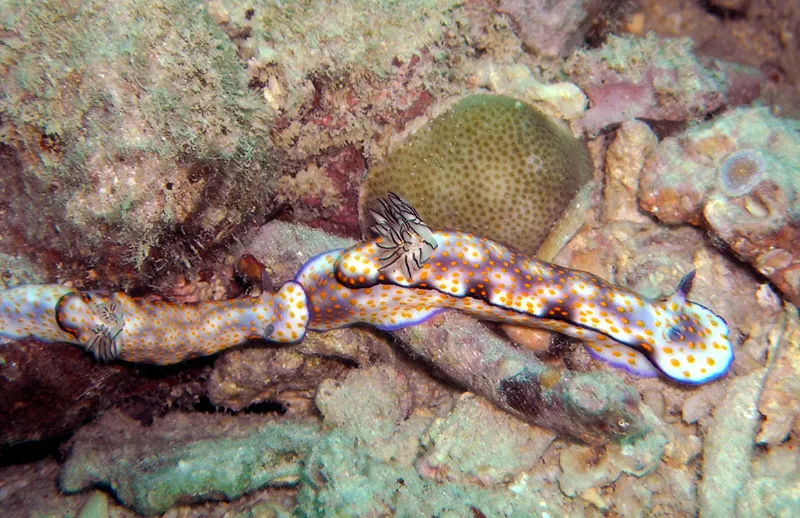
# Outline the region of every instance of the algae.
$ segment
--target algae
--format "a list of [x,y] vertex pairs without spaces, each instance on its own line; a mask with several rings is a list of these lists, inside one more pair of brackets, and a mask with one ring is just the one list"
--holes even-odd
[[188,0],[164,0],[153,2],[133,0],[125,2],[12,1],[0,11],[0,22],[4,29],[0,51],[0,71],[5,79],[0,90],[0,142],[14,159],[8,164],[16,181],[5,194],[15,210],[10,224],[31,242],[90,263],[100,263],[112,256],[140,267],[153,260],[157,248],[161,267],[193,259],[196,253],[168,237],[180,232],[196,234],[195,251],[228,235],[231,227],[267,209],[266,197],[275,184],[274,157],[258,97],[248,90],[248,79],[232,43],[209,16],[203,2]]

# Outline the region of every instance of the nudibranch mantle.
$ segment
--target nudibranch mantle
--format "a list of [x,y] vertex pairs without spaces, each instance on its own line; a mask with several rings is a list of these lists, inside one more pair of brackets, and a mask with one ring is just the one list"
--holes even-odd
[[0,335],[15,339],[28,337],[79,344],[101,359],[170,364],[197,356],[209,355],[252,339],[289,343],[301,341],[308,329],[321,332],[353,324],[368,324],[384,330],[394,330],[420,323],[443,310],[457,309],[488,320],[550,329],[582,340],[592,355],[640,376],[663,375],[683,383],[701,384],[725,375],[734,358],[725,321],[706,308],[687,299],[695,274],[687,275],[673,294],[663,300],[649,300],[625,288],[607,283],[595,275],[539,261],[490,240],[462,231],[431,231],[412,207],[396,195],[389,195],[375,214],[374,238],[342,250],[331,250],[307,260],[293,281],[287,282],[275,293],[265,292],[257,298],[178,304],[132,298],[125,293],[85,292],[59,285],[25,285],[0,292]]
[[[491,240],[460,231],[436,231],[425,238],[437,244],[430,249],[428,260],[414,268],[391,268],[398,256],[408,255],[408,244],[389,243],[395,247],[394,254],[387,254],[387,230],[382,229],[375,239],[359,243],[341,252],[335,263],[335,276],[339,284],[358,290],[395,286],[404,288],[402,294],[414,305],[433,300],[433,306],[459,309],[482,319],[546,328],[583,340],[592,355],[640,376],[655,376],[658,371],[675,380],[691,384],[705,383],[725,374],[734,359],[725,321],[702,305],[686,300],[694,279],[694,271],[687,274],[672,295],[662,300],[649,300],[625,288],[613,285],[590,273],[566,268],[525,256]],[[380,225],[398,225],[390,216],[377,220]],[[405,204],[399,197],[390,198],[387,202]]]

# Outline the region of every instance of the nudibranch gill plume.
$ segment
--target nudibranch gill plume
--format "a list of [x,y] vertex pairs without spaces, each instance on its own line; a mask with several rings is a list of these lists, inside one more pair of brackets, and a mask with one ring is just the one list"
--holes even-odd
[[294,278],[274,293],[265,292],[256,298],[177,304],[145,301],[120,293],[84,292],[59,285],[25,285],[0,292],[0,335],[16,339],[28,337],[79,344],[100,359],[166,364],[218,352],[255,338],[286,343],[301,341],[308,330],[319,332],[361,323],[388,331],[422,323],[433,315],[449,309],[460,310],[481,319],[549,329],[580,339],[594,356],[642,377],[660,374],[682,383],[699,384],[724,376],[734,359],[726,322],[704,306],[687,300],[694,278],[694,271],[685,276],[672,296],[652,301],[620,286],[613,285],[592,274],[540,261],[486,238],[462,231],[432,231],[412,206],[391,192],[373,213],[375,237],[346,249],[328,251],[307,261]]

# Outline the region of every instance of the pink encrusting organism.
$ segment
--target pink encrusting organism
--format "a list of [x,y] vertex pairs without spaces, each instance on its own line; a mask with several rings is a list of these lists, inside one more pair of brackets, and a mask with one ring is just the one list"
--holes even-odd
[[699,385],[725,375],[734,358],[725,321],[708,309],[687,299],[695,273],[686,275],[673,295],[661,300],[649,300],[629,290],[607,283],[594,275],[537,260],[488,239],[460,231],[431,231],[411,205],[391,193],[373,213],[376,223],[372,228],[377,237],[343,250],[333,250],[314,257],[301,268],[296,277],[274,293],[263,293],[260,297],[209,302],[176,304],[135,299],[123,293],[82,292],[59,285],[24,285],[0,292],[0,334],[15,339],[28,337],[79,344],[101,359],[166,364],[215,353],[255,338],[285,343],[301,341],[308,330],[320,332],[356,324],[367,324],[383,330],[394,330],[420,323],[443,310],[456,309],[486,320],[545,328],[580,339],[596,357],[641,376],[654,376],[659,372],[679,382]]

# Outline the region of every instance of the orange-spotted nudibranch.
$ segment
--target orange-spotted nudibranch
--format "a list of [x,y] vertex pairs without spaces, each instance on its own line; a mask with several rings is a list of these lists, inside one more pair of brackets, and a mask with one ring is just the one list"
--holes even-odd
[[214,353],[255,338],[287,343],[302,340],[307,330],[324,331],[354,324],[367,324],[388,331],[420,323],[446,309],[458,309],[482,319],[550,329],[582,340],[592,355],[640,376],[655,376],[658,372],[681,383],[701,384],[725,375],[734,358],[725,321],[708,309],[687,299],[695,273],[686,275],[674,294],[662,300],[651,300],[585,272],[572,270],[531,258],[488,239],[460,231],[431,231],[411,205],[391,193],[373,213],[376,224],[372,229],[378,237],[342,250],[333,250],[314,257],[303,266],[294,280],[283,285],[276,293],[262,293],[260,297],[198,303],[174,304],[136,299],[122,293],[82,292],[58,285],[24,285],[0,292],[0,335],[15,339],[28,337],[79,344],[99,358],[165,364]]
[[376,222],[378,238],[358,244],[338,254],[328,286],[336,286],[336,292],[347,296],[347,312],[332,311],[323,298],[312,313],[312,324],[324,328],[331,323],[324,316],[331,315],[336,326],[354,323],[362,319],[387,330],[417,323],[444,309],[458,309],[482,319],[550,329],[582,340],[592,355],[640,376],[655,376],[658,371],[675,380],[691,384],[705,383],[725,374],[734,360],[726,322],[708,309],[687,299],[694,277],[694,271],[685,276],[675,293],[663,300],[649,300],[627,289],[610,284],[590,273],[569,269],[534,259],[488,239],[458,231],[429,231],[415,210],[396,195],[391,194],[383,201],[381,213],[372,213]]

